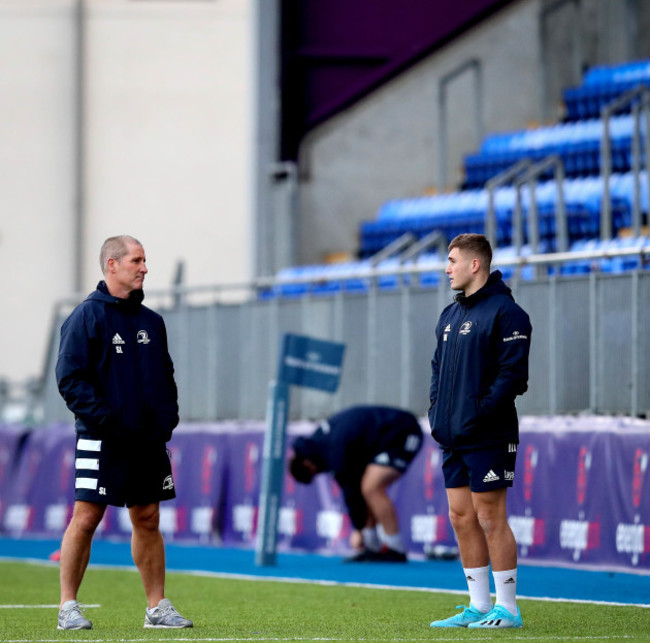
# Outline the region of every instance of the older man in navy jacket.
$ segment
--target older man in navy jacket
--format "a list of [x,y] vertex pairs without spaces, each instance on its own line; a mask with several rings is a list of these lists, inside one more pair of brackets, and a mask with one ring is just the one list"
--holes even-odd
[[[517,545],[507,520],[506,503],[507,488],[513,485],[519,434],[515,398],[527,390],[529,349],[532,329],[528,316],[515,302],[499,271],[489,273],[492,254],[489,242],[482,234],[461,234],[449,244],[447,273],[452,289],[460,291],[454,302],[442,312],[436,330],[437,345],[432,361],[429,419],[433,437],[440,445],[443,452],[443,470],[449,505],[450,519],[455,532],[470,596],[470,605],[452,617],[432,622],[431,627],[515,628],[523,625],[516,599],[517,563]],[[493,608],[490,594],[489,569],[491,563],[497,599]]]
[[165,565],[164,543],[159,528],[159,501],[175,498],[173,477],[166,444],[178,422],[177,390],[167,344],[165,325],[160,315],[142,305],[144,278],[148,271],[143,246],[135,238],[124,235],[106,239],[100,253],[100,263],[104,276],[93,293],[73,311],[62,327],[56,374],[59,389],[68,407],[74,414],[77,437],[75,468],[75,503],[73,515],[62,541],[60,564],[61,599],[57,629],[92,629],[92,624],[84,615],[77,596],[89,559],[93,535],[108,505],[127,506],[132,524],[132,555],[142,579],[147,600],[144,628],[192,628],[192,621],[182,617],[164,595]]

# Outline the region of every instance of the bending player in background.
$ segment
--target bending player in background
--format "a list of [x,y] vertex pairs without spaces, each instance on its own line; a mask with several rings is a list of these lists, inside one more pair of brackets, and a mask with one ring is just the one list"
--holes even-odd
[[330,472],[342,490],[354,531],[350,541],[359,551],[346,561],[353,562],[375,561],[392,562],[407,562],[407,554],[400,535],[397,513],[393,503],[387,494],[387,489],[404,474],[422,446],[422,430],[415,416],[409,412],[394,408],[378,406],[356,406],[335,414],[320,424],[311,437],[298,437],[293,444],[294,453],[289,464],[290,472],[297,482],[309,484],[318,473]]

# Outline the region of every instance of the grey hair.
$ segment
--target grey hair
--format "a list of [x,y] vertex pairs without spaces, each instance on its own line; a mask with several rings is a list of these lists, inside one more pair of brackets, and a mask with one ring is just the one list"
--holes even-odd
[[129,252],[129,245],[136,245],[142,247],[142,244],[135,238],[129,235],[118,235],[106,239],[102,245],[99,256],[100,266],[103,274],[106,274],[109,259],[112,258],[119,261]]

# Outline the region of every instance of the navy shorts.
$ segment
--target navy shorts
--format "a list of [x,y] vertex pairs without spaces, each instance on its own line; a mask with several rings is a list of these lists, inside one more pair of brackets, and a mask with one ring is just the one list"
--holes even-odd
[[506,487],[512,487],[514,482],[517,444],[507,443],[481,450],[473,451],[465,451],[443,450],[443,471],[446,488],[456,488],[468,486],[472,492],[484,492]]
[[402,473],[406,471],[420,449],[423,441],[423,437],[421,429],[418,424],[413,430],[396,437],[392,444],[387,444],[382,452],[378,454],[371,460],[371,464],[393,467]]
[[149,443],[137,447],[111,441],[90,439],[78,436],[77,440],[75,462],[75,500],[87,501],[100,504],[131,507],[137,505],[145,505],[175,498],[175,493],[170,458],[164,443]]

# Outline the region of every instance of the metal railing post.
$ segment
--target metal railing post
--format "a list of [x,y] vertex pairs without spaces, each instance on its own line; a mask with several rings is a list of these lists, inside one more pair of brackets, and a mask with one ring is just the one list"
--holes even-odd
[[[613,238],[612,211],[610,180],[612,173],[612,148],[610,134],[610,122],[613,115],[640,99],[641,104],[645,105],[650,98],[650,89],[643,85],[639,85],[623,94],[603,107],[601,111],[602,131],[600,149],[600,164],[602,188],[600,228],[600,238],[604,241]],[[637,117],[634,115],[635,125],[632,143],[633,148],[638,144]],[[650,139],[648,135],[646,121],[646,150],[646,169],[648,165],[648,153],[650,149]],[[633,105],[632,109],[633,115],[638,105]]]
[[632,160],[631,164],[633,184],[632,226],[635,238],[640,237],[641,223],[640,165],[640,108],[638,104],[632,106],[633,124],[633,133],[631,147],[631,152]]
[[566,206],[564,196],[564,180],[565,174],[562,158],[556,155],[550,155],[528,168],[524,174],[515,179],[514,184],[516,191],[516,201],[513,224],[513,234],[517,255],[520,256],[523,243],[523,211],[521,190],[524,185],[528,185],[530,191],[529,226],[528,237],[531,248],[532,254],[537,254],[540,244],[539,221],[539,213],[536,195],[537,179],[552,167],[554,171],[554,180],[556,184],[555,220],[556,250],[565,253],[568,248],[568,236]]
[[609,114],[604,112],[602,119],[603,131],[601,141],[600,159],[602,187],[600,224],[600,236],[601,240],[606,240],[612,237],[612,219],[610,189],[611,163],[611,144],[609,134]]
[[496,175],[486,182],[485,187],[488,193],[488,206],[486,212],[484,227],[486,236],[490,243],[493,250],[497,249],[498,241],[498,236],[497,231],[498,225],[495,206],[495,194],[497,189],[512,182],[522,172],[532,165],[532,160],[526,158],[519,161],[505,170]]

